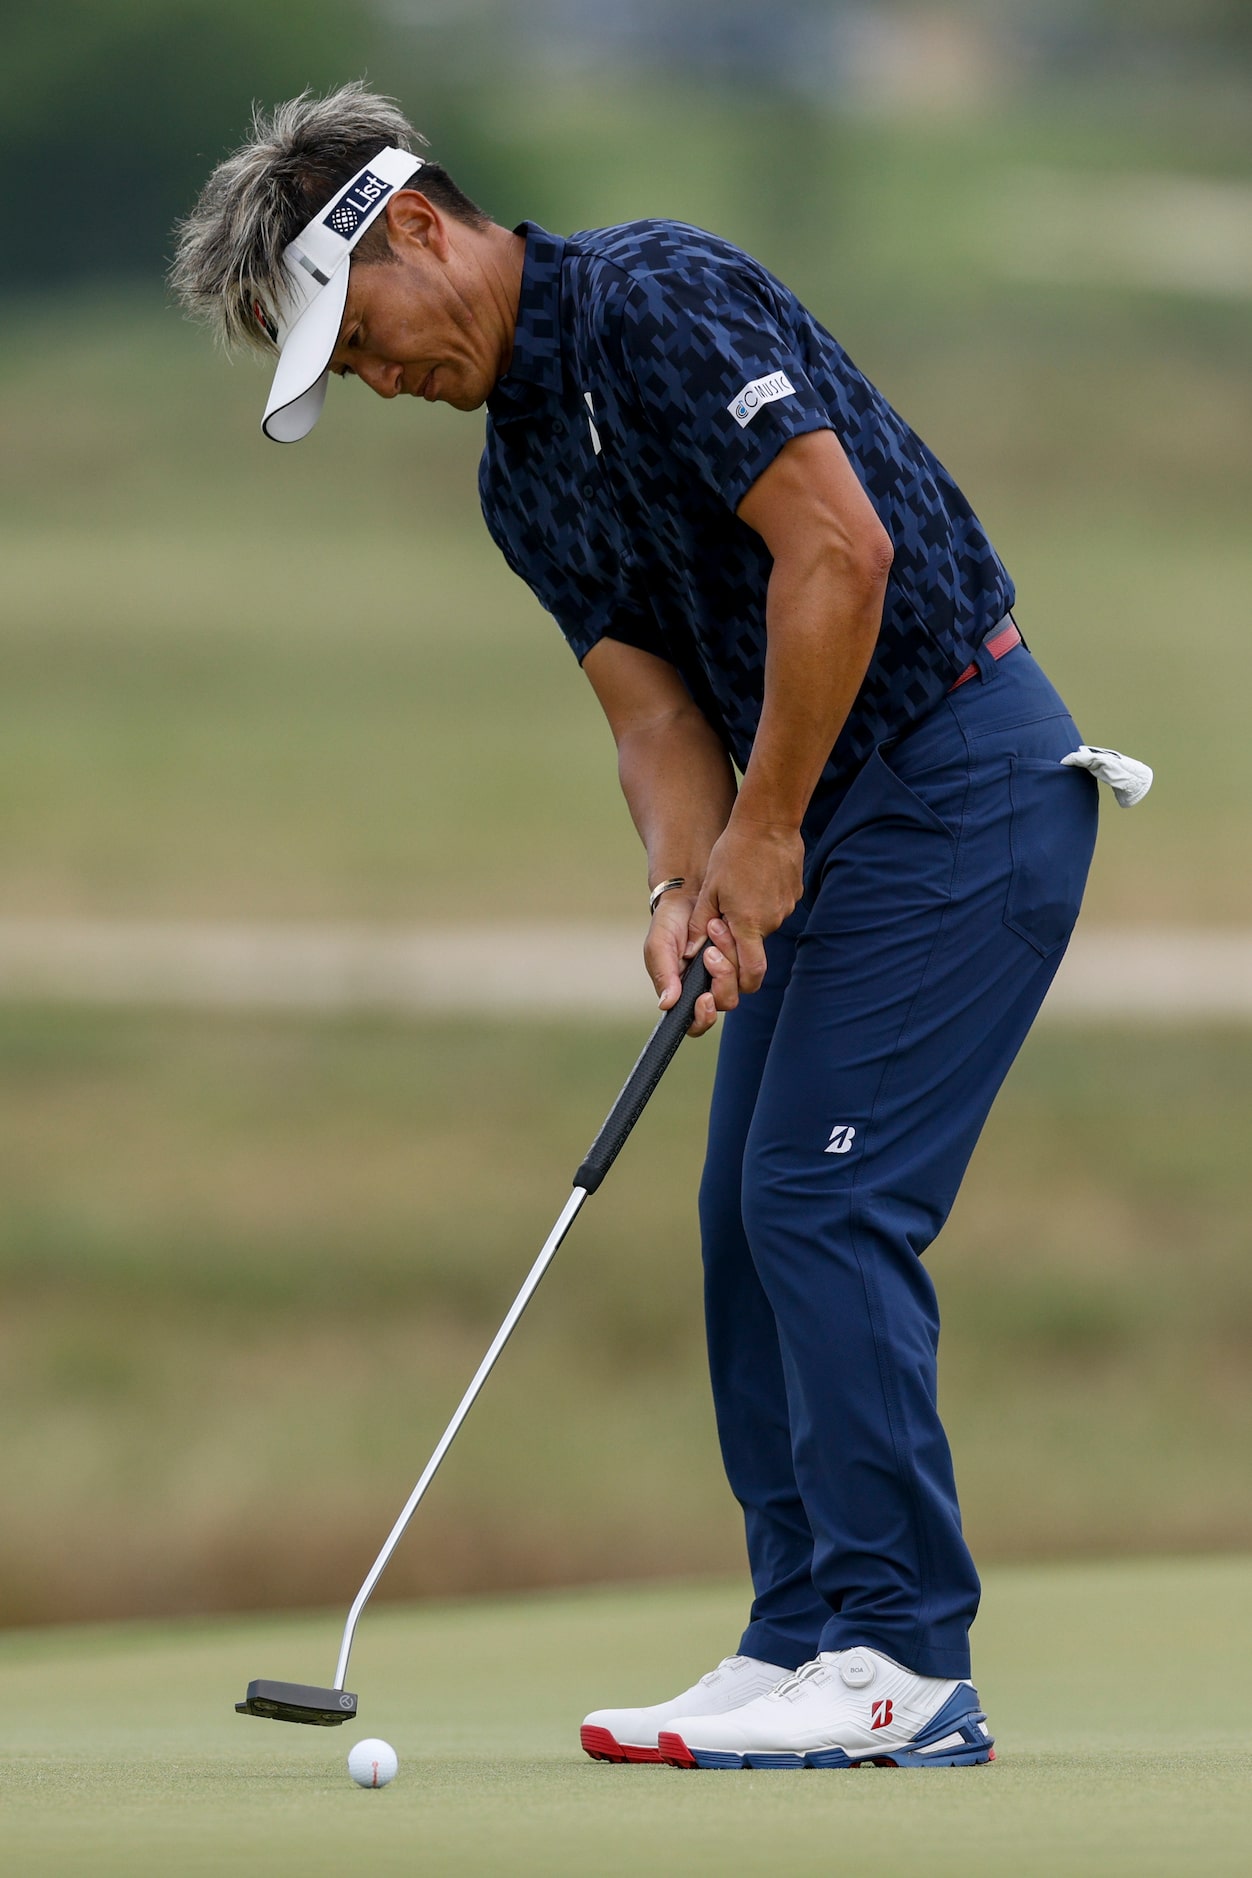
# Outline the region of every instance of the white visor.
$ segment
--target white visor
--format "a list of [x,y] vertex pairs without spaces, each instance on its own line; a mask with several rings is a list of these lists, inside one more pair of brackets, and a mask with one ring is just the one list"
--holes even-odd
[[254,300],[253,313],[279,349],[279,358],[261,426],[267,438],[292,443],[307,435],[317,421],[324,401],[330,360],[337,343],[347,295],[351,251],[391,197],[421,167],[424,160],[398,148],[386,147],[323,207],[283,253],[285,280],[283,298],[273,310]]

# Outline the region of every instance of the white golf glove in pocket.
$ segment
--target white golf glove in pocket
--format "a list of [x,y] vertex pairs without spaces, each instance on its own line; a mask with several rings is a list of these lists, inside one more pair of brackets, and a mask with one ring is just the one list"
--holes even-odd
[[1061,760],[1064,766],[1086,769],[1112,789],[1119,806],[1133,807],[1146,796],[1153,783],[1153,770],[1146,764],[1112,749],[1084,744]]

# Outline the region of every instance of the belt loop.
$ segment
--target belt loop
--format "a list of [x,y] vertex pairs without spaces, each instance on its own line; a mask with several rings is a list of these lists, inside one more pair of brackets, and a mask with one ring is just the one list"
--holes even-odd
[[977,649],[972,662],[976,667],[982,682],[986,682],[995,670],[996,661],[988,648],[986,639]]
[[[979,673],[981,681],[985,682],[993,674],[998,661],[995,655],[990,649],[992,642],[996,640],[1006,627],[1016,624],[1010,609],[990,630],[977,650],[972,661]],[[1004,656],[1004,651],[1011,648],[1001,647],[1000,656]]]
[[1017,646],[1025,643],[1010,610],[987,634],[971,661],[949,689],[955,691],[978,675],[984,682],[991,675],[994,664]]

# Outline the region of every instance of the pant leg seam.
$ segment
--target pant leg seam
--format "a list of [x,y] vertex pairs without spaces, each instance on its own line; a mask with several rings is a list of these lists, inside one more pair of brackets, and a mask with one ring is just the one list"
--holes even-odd
[[[862,1158],[855,1169],[849,1192],[849,1234],[870,1313],[880,1383],[893,1450],[906,1485],[922,1587],[928,1585],[933,1574],[933,1562],[920,1513],[915,1457],[908,1452],[908,1466],[901,1466],[902,1452],[899,1430],[899,1411],[883,1365],[882,1317],[875,1286],[868,1275],[856,1227],[856,1200],[866,1162]],[[926,985],[931,967],[949,919],[960,852],[960,833],[953,841],[951,870],[944,907],[913,994],[899,1026],[892,1049],[886,1057],[867,1120],[867,1132],[872,1139],[873,1122],[890,1081],[891,1072],[898,1061],[900,1047]],[[925,1601],[919,1590],[918,1611],[913,1634],[913,1651],[924,1638],[921,1611]],[[971,784],[967,768],[959,825],[963,834]],[[968,740],[962,731],[968,765],[970,757]]]

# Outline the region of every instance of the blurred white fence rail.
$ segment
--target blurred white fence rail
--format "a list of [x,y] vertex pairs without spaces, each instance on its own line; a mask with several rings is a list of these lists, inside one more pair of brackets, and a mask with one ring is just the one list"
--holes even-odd
[[[234,1009],[385,1010],[400,1012],[597,1016],[648,1012],[651,1000],[640,959],[642,929],[620,924],[538,924],[381,928],[348,925],[0,919],[0,999]],[[1129,1019],[1137,1021],[1252,1020],[1252,932],[1128,928],[1079,930],[1045,1007],[1045,1016],[1059,1020]]]

